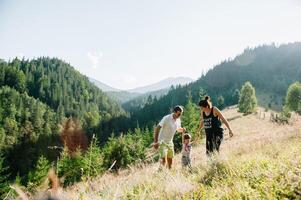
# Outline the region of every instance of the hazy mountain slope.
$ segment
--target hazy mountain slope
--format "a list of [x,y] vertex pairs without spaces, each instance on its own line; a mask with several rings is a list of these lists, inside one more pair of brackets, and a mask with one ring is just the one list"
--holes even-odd
[[168,91],[171,86],[184,85],[193,81],[192,79],[183,77],[179,77],[175,78],[171,78],[165,79],[157,83],[150,85],[130,90],[126,91],[115,91],[117,90],[106,91],[107,94],[113,99],[121,104],[124,104],[123,108],[130,108],[132,104],[133,105],[138,108],[144,105],[149,95],[159,98],[163,95],[167,94]]
[[90,82],[94,83],[98,88],[105,92],[111,92],[113,91],[116,92],[121,90],[112,87],[106,84],[102,83],[102,82],[97,80],[90,77],[88,77]]
[[171,77],[169,78],[168,78],[153,84],[147,86],[141,87],[136,88],[128,90],[130,92],[139,93],[143,93],[155,91],[168,88],[172,86],[173,85],[175,86],[180,85],[184,85],[189,83],[193,81],[193,79],[185,77],[174,77],[176,78]]

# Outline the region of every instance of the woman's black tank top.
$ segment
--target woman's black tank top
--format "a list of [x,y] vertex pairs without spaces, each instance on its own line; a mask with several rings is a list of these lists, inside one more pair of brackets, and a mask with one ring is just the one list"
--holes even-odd
[[221,122],[219,118],[217,117],[219,116],[214,116],[213,108],[212,106],[210,114],[207,116],[204,111],[203,113],[203,117],[204,127],[206,132],[218,131],[222,131],[223,129],[221,127]]

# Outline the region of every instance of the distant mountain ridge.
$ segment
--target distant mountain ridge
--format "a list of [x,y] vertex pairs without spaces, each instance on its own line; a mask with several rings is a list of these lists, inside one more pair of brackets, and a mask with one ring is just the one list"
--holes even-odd
[[127,107],[135,102],[135,104],[142,106],[149,95],[159,97],[166,94],[168,94],[167,93],[171,86],[176,86],[180,85],[183,86],[194,81],[192,79],[188,77],[170,77],[153,84],[128,90],[120,90],[107,85],[95,79],[91,78],[89,78],[90,82],[91,82],[106,93],[109,97],[118,102],[122,104],[129,102],[129,104],[126,104],[126,108]]
[[93,83],[95,85],[100,89],[105,92],[116,92],[121,91],[121,90],[114,88],[110,86],[95,79],[90,77],[88,77],[89,81]]
[[153,84],[148,85],[131,89],[127,90],[123,90],[112,87],[93,78],[89,77],[90,82],[94,83],[96,86],[105,92],[121,92],[138,93],[142,94],[151,92],[164,89],[168,89],[169,88],[173,85],[175,86],[180,85],[185,85],[194,81],[194,80],[188,77],[170,77],[162,80]]
[[128,90],[129,92],[140,93],[144,93],[151,92],[159,90],[168,88],[172,86],[173,84],[174,86],[181,85],[185,85],[194,81],[194,80],[188,77],[171,77],[164,79],[156,83],[149,85],[132,89]]

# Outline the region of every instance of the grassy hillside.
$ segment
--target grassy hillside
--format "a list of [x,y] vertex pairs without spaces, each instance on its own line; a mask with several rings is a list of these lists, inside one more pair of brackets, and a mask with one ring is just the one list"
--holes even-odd
[[[193,169],[192,173],[181,169],[180,154],[175,157],[173,169],[171,171],[165,170],[158,172],[158,163],[148,165],[130,166],[128,170],[121,171],[117,174],[108,173],[91,181],[86,181],[65,189],[58,189],[56,196],[60,199],[278,199],[300,199],[301,195],[301,147],[300,143],[301,135],[301,117],[294,115],[288,125],[278,125],[270,121],[270,112],[266,112],[262,109],[258,110],[257,114],[243,116],[232,107],[223,111],[230,122],[235,134],[233,138],[229,139],[226,130],[225,139],[221,148],[221,154],[210,162],[205,155],[205,147],[203,143],[193,148]],[[150,155],[154,153],[150,148]]]

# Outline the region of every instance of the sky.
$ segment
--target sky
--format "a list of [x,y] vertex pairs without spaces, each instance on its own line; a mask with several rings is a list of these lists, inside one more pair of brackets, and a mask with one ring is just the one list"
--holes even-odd
[[42,56],[57,57],[69,63],[82,73],[116,88],[123,89],[129,89],[150,84],[169,77],[185,76],[197,79],[204,72],[223,61],[242,53],[245,48],[274,43],[278,44],[301,41],[301,0],[168,0],[106,0],[0,0],[0,58],[7,60],[17,57],[34,58]]

